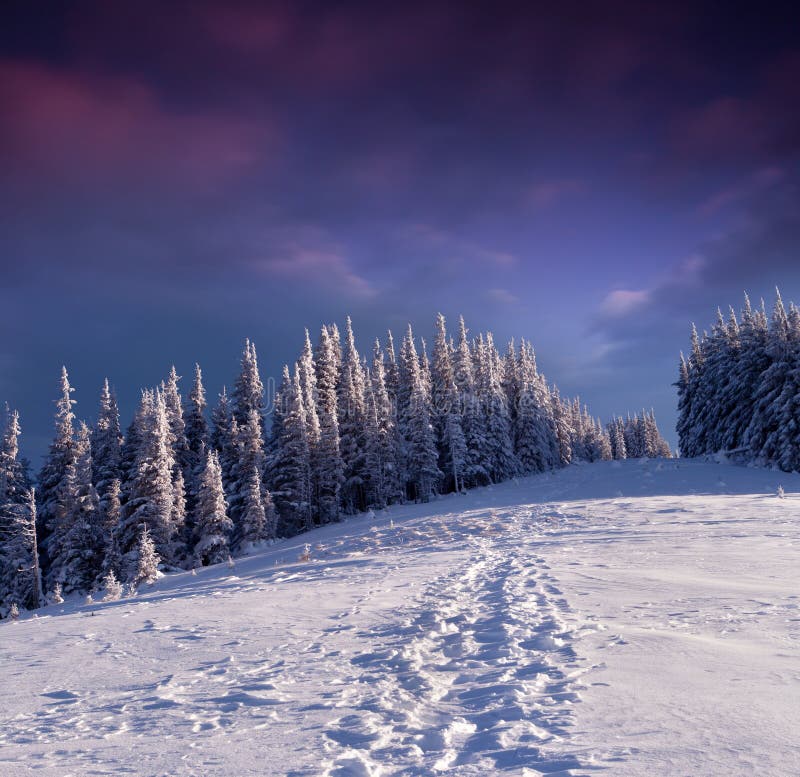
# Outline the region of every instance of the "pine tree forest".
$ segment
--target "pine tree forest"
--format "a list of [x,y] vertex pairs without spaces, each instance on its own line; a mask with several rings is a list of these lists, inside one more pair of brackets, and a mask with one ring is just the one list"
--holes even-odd
[[691,457],[707,454],[727,453],[736,459],[761,466],[774,467],[787,472],[800,471],[800,311],[793,303],[786,308],[778,290],[772,312],[768,314],[763,302],[754,310],[747,295],[738,317],[732,307],[726,317],[718,309],[716,321],[709,331],[701,335],[692,327],[689,357],[681,355],[677,384],[679,402],[677,427],[681,455]]
[[[448,334],[444,317],[438,315],[432,349],[407,329],[397,351],[391,332],[366,355],[359,352],[350,318],[341,332],[335,324],[323,326],[314,346],[308,331],[297,363],[285,367],[277,392],[267,392],[259,372],[255,345],[247,340],[231,393],[223,389],[210,409],[199,365],[183,398],[174,366],[160,385],[143,390],[134,417],[123,434],[112,384],[104,382],[92,425],[78,420],[68,372],[62,367],[56,395],[54,437],[36,478],[20,453],[21,424],[17,412],[7,408],[0,450],[0,616],[5,617],[13,606],[34,609],[72,592],[98,592],[119,597],[119,580],[130,586],[155,579],[158,570],[185,569],[224,561],[271,541],[340,520],[342,516],[409,501],[426,502],[434,497],[582,462],[671,455],[651,411],[601,424],[578,399],[563,398],[538,370],[532,345],[524,339],[500,354],[489,332],[471,338],[462,318],[455,338]],[[692,355],[681,364],[681,448],[686,454],[748,445],[755,456],[792,470],[800,468],[797,397],[800,368],[800,314],[793,306],[787,314],[779,301],[769,327],[763,313],[745,309],[741,322],[720,320],[710,336],[694,337]],[[735,386],[748,386],[747,399]],[[783,416],[797,420],[787,428]]]

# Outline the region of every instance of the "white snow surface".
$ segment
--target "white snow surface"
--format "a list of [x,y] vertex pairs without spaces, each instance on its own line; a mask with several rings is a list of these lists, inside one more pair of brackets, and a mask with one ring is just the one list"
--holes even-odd
[[[115,603],[66,602],[0,625],[0,775],[320,775],[344,777],[391,775],[792,775],[800,772],[800,476],[705,462],[666,460],[587,465],[352,519],[273,546],[235,562],[166,577]],[[297,561],[309,541],[311,560]]]

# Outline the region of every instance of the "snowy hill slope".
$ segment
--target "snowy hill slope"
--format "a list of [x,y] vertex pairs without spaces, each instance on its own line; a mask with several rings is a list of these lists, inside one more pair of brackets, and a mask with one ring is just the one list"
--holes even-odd
[[[599,770],[616,775],[788,775],[800,773],[800,477],[701,462],[653,461],[584,466],[346,521],[226,565],[164,578],[137,596],[116,603],[51,607],[15,623],[0,623],[0,774],[272,775],[591,774]],[[311,543],[312,561],[298,561],[305,540]],[[787,498],[774,495],[780,482]]]

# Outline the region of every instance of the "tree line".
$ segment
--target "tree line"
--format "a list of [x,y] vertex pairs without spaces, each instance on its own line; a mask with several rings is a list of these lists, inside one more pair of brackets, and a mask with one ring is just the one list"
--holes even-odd
[[726,319],[720,310],[710,332],[699,335],[696,328],[692,327],[689,357],[681,355],[677,382],[679,415],[677,427],[681,455],[689,457],[718,452],[732,452],[744,460],[763,466],[774,466],[786,471],[800,471],[800,310],[792,303],[787,310],[778,290],[771,315],[767,314],[763,300],[759,308],[754,309],[747,295],[738,317],[732,307]]
[[357,512],[485,485],[582,461],[670,454],[651,412],[602,425],[578,399],[568,400],[540,374],[530,342],[511,343],[501,356],[490,332],[470,338],[462,317],[455,339],[448,335],[444,316],[438,315],[432,351],[408,329],[397,352],[390,331],[384,344],[376,340],[369,360],[358,352],[349,317],[343,336],[335,324],[323,326],[314,347],[307,330],[302,351],[294,365],[284,367],[278,392],[268,399],[259,371],[255,345],[247,340],[231,394],[223,388],[210,413],[200,367],[196,365],[189,395],[182,398],[175,367],[158,387],[144,390],[132,421],[123,435],[115,396],[107,379],[102,387],[96,423],[91,426],[76,419],[68,372],[62,367],[55,418],[55,435],[35,484],[19,451],[19,414],[8,409],[0,456],[0,615],[12,605],[33,608],[69,592],[108,589],[153,578],[157,566],[184,568],[221,562],[272,539],[291,536]]

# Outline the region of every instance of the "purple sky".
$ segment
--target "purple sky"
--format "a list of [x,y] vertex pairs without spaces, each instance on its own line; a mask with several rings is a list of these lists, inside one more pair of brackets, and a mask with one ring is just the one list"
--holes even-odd
[[800,58],[795,13],[760,4],[734,12],[729,3],[629,3],[487,4],[403,3],[388,11],[375,4],[6,2],[0,28],[0,395],[20,409],[28,455],[41,454],[51,434],[52,401],[63,362],[75,382],[78,414],[92,420],[103,376],[117,385],[126,424],[140,387],[157,383],[174,362],[187,385],[194,360],[203,365],[210,396],[232,380],[245,336],[255,339],[263,371],[272,376],[300,350],[303,328],[352,315],[362,349],[388,326],[400,331],[408,321],[428,336],[437,310],[454,322],[461,311],[473,331],[491,327],[499,341],[519,334],[534,341],[542,370],[568,394],[578,393],[603,417],[651,405],[674,443],[674,381],[678,351],[687,345],[689,321],[708,327],[717,305],[740,304],[743,289],[770,302],[777,283],[787,299],[800,299],[800,153]]

